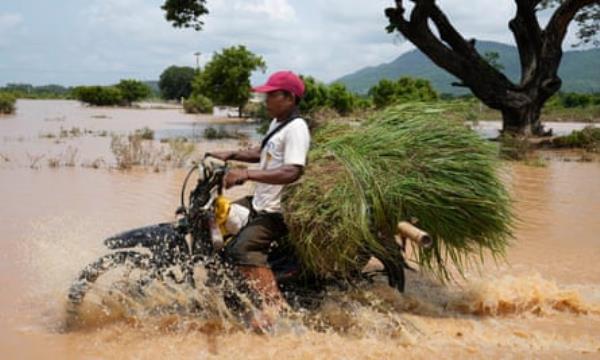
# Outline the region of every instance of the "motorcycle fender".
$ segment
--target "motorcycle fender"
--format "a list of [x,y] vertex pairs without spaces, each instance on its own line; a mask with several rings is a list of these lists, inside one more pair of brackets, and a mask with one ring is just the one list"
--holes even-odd
[[147,226],[123,232],[106,239],[103,243],[110,249],[119,249],[139,247],[147,248],[154,252],[160,252],[178,249],[187,253],[189,252],[187,243],[183,235],[175,229],[174,224],[170,223],[162,223],[162,224]]

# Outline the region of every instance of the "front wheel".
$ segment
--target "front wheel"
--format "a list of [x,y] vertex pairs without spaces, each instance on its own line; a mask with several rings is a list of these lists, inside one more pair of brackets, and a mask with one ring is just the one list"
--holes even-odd
[[[97,296],[102,296],[102,292],[111,291],[114,284],[121,282],[142,286],[144,282],[150,281],[152,268],[150,259],[150,255],[140,253],[136,251],[117,251],[103,256],[85,267],[80,273],[69,289],[67,300],[67,312],[68,320],[73,320],[79,316],[79,309],[87,295],[95,291]],[[103,280],[106,279],[106,284]]]

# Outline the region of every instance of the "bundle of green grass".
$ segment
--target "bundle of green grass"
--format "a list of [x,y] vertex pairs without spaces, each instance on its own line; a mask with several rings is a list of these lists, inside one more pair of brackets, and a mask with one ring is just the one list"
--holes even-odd
[[415,219],[419,227],[428,231],[434,240],[432,248],[415,250],[415,260],[423,267],[431,270],[442,278],[448,278],[450,264],[462,271],[473,259],[483,259],[482,255],[487,249],[495,256],[502,255],[511,236],[512,215],[509,196],[499,177],[500,164],[497,147],[482,139],[459,121],[450,120],[449,108],[440,105],[410,104],[390,108],[357,125],[325,125],[315,131],[307,168],[302,180],[286,188],[283,199],[285,219],[290,231],[290,242],[308,271],[320,275],[348,275],[361,269],[371,254],[385,261],[401,261],[394,250],[383,239],[393,239],[398,221]]

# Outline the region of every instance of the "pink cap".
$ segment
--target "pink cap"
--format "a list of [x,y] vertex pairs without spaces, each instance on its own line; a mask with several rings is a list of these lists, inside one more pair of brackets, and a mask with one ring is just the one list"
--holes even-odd
[[284,90],[290,92],[298,97],[302,97],[304,93],[305,86],[302,80],[297,75],[290,71],[279,71],[272,74],[268,79],[266,83],[260,86],[251,89],[255,92],[264,93],[280,90]]

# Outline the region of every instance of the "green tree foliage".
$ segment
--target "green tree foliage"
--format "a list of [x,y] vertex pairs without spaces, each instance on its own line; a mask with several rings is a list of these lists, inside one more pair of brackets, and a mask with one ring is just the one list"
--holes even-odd
[[213,108],[213,104],[211,100],[207,97],[199,94],[195,94],[190,97],[184,101],[183,106],[186,113],[203,113],[205,114],[212,113]]
[[385,79],[381,80],[380,82],[369,90],[369,94],[372,98],[376,108],[381,108],[401,102],[416,101],[430,101],[438,99],[438,94],[433,88],[428,80],[420,79],[415,79],[408,77],[402,77],[395,82]]
[[192,92],[192,83],[196,73],[194,69],[190,67],[185,67],[171,66],[166,69],[163,72],[160,76],[159,85],[162,97],[168,100],[178,100],[182,98],[188,98]]
[[328,104],[341,115],[346,115],[350,113],[354,110],[355,100],[355,96],[346,89],[345,85],[339,83],[335,83],[329,86],[328,95]]
[[305,92],[302,100],[299,106],[301,112],[306,113],[310,112],[316,109],[324,107],[328,105],[329,90],[327,85],[314,79],[313,77],[309,76],[301,76],[302,79],[305,85]]
[[118,105],[123,103],[123,94],[119,88],[112,86],[105,87],[99,86],[80,86],[73,89],[72,94],[73,97],[78,100],[93,106],[111,106]]
[[174,27],[179,27],[192,28],[198,31],[202,29],[203,23],[199,18],[203,15],[208,14],[208,10],[205,5],[206,1],[204,0],[166,0],[161,8],[166,12],[165,16],[168,21],[171,22]]
[[561,93],[558,97],[558,104],[562,107],[566,108],[585,107],[592,105],[600,105],[600,94],[595,94],[573,93]]
[[[578,27],[577,36],[581,41],[580,43],[573,45],[576,46],[591,43],[595,46],[600,46],[600,40],[597,35],[600,31],[600,4],[582,0],[577,1],[571,1],[570,6],[579,9],[573,19],[577,23]],[[538,5],[536,10],[543,10],[557,7],[564,4],[566,0],[541,0],[536,2]]]
[[150,96],[152,91],[147,85],[137,80],[129,79],[124,79],[119,82],[115,87],[121,92],[122,100],[126,105],[130,105],[134,102],[142,100]]
[[347,115],[358,109],[364,110],[371,107],[371,100],[364,98],[360,98],[351,92],[342,83],[336,83],[328,85],[316,80],[310,76],[301,76],[305,85],[305,93],[300,104],[300,111],[304,113],[310,113],[325,108],[331,108],[341,115]]
[[253,71],[259,69],[265,71],[266,65],[262,57],[255,55],[243,45],[239,45],[224,49],[220,53],[216,53],[211,60],[198,75],[194,80],[193,87],[193,93],[205,95],[212,100],[214,104],[232,106],[238,107],[241,116],[241,110],[248,101],[251,90],[250,77]]
[[382,79],[378,84],[374,86],[369,90],[369,94],[372,98],[374,104],[376,108],[382,108],[391,105],[395,100],[396,89],[396,85],[394,82],[387,79]]
[[15,109],[16,97],[9,93],[4,93],[0,92],[0,114],[9,114],[14,113]]

